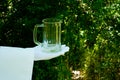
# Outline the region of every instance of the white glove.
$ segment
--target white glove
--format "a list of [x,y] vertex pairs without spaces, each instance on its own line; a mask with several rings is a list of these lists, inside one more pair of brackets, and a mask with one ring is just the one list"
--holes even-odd
[[62,45],[61,50],[62,51],[51,53],[53,52],[46,53],[48,52],[44,52],[42,51],[40,46],[38,46],[34,47],[34,52],[35,50],[34,57],[34,61],[44,60],[48,60],[59,56],[62,55],[64,55],[66,51],[67,53],[69,51],[69,47],[68,47],[64,45]]

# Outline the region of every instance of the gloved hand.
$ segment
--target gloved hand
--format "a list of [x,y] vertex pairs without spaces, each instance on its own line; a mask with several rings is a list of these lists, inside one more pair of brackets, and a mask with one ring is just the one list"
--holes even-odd
[[48,52],[50,53],[44,52],[42,51],[40,46],[38,46],[34,47],[34,61],[44,60],[48,60],[59,56],[62,55],[66,54],[64,53],[68,51],[69,51],[69,47],[65,46],[67,45],[62,45],[61,47],[61,51],[57,52]]

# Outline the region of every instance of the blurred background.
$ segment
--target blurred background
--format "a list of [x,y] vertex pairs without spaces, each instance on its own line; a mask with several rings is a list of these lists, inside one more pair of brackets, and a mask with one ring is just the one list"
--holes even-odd
[[4,46],[23,47],[23,48],[36,46],[33,42],[33,29],[35,24],[41,24],[42,19],[47,18],[53,17],[54,18],[58,18],[62,20],[62,32],[61,36],[62,40],[62,44],[65,44],[70,47],[69,53],[68,51],[65,55],[66,56],[61,56],[50,60],[44,61],[38,61],[34,63],[33,76],[32,80],[120,80],[120,0],[1,0],[0,3],[0,46]]

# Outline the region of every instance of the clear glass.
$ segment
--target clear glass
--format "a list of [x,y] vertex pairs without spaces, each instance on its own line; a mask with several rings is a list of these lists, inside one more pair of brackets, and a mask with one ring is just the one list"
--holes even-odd
[[[48,19],[44,19],[42,20],[43,24],[41,25],[36,25],[34,29],[33,35],[34,41],[37,45],[41,45],[42,49],[43,50],[49,52],[56,52],[61,50],[61,20],[52,18],[46,18]],[[38,27],[43,27],[43,43],[40,43],[37,39],[37,34],[38,30],[37,32],[38,28],[37,30]]]

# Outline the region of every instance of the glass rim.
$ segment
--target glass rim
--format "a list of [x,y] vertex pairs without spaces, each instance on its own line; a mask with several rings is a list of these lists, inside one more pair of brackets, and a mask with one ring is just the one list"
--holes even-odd
[[47,23],[51,24],[58,23],[62,23],[62,20],[55,18],[46,18],[42,20],[43,23]]

